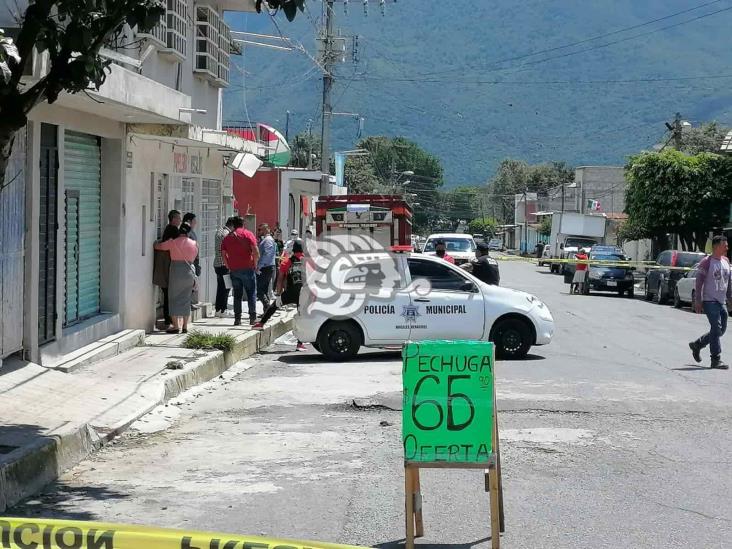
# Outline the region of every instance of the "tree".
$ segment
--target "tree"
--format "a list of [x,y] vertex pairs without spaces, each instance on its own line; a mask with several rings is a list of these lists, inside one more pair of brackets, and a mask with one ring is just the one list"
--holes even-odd
[[257,13],[261,13],[263,5],[264,3],[268,9],[275,13],[280,9],[284,12],[287,19],[291,22],[295,19],[298,9],[302,12],[304,12],[305,0],[256,0],[255,7]]
[[692,156],[673,150],[666,150],[660,153],[644,153],[631,157],[626,167],[626,209],[629,219],[622,233],[625,237],[664,239],[667,233],[678,233],[684,250],[704,249],[710,230],[724,226],[728,219],[732,189],[732,158],[708,153],[702,153]]
[[[361,140],[356,147],[368,151],[368,155],[348,158],[345,167],[345,179],[350,193],[407,193],[415,195],[413,202],[420,203],[414,213],[413,223],[415,233],[434,226],[440,216],[440,197],[437,189],[443,184],[443,169],[438,158],[424,150],[416,143],[401,137],[371,136]],[[413,175],[405,175],[408,171]]]
[[[319,136],[315,136],[306,132],[302,132],[294,137],[290,144],[291,150],[291,156],[290,165],[294,167],[303,168],[310,168],[319,171],[321,162],[320,156],[321,146],[321,140]],[[311,160],[311,154],[313,157]]]
[[505,159],[499,165],[494,176],[487,184],[491,193],[491,202],[499,206],[504,222],[511,222],[514,218],[514,195],[522,193],[526,191],[545,196],[550,190],[572,182],[574,178],[574,169],[563,162],[554,162],[536,165],[530,165],[523,161],[512,159]]
[[[147,31],[155,26],[165,14],[165,3],[161,0],[101,0],[93,2],[86,0],[34,0],[18,20],[19,27],[15,41],[0,33],[0,137],[0,181],[3,181],[17,131],[24,127],[33,108],[44,101],[54,103],[62,92],[77,93],[92,89],[98,90],[105,80],[111,61],[100,56],[100,49],[111,42],[124,31],[126,25]],[[48,56],[48,72],[32,85],[22,82],[24,69],[31,63],[34,49]]]
[[[695,155],[704,152],[719,154],[721,149],[722,142],[731,129],[726,127],[721,126],[716,122],[708,122],[696,127],[684,127],[681,133],[681,144],[680,151],[690,155]],[[671,146],[675,143],[673,139],[667,142],[657,144],[656,148],[661,149],[664,145]]]
[[552,222],[552,216],[544,216],[541,221],[538,231],[540,235],[544,236],[548,236],[551,234]]
[[495,219],[487,217],[482,217],[471,220],[468,225],[468,229],[471,234],[480,234],[484,235],[488,234],[492,236],[496,233],[497,223]]

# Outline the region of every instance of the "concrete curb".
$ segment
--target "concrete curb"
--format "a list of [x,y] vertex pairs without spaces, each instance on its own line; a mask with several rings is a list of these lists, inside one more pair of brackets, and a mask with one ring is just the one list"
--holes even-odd
[[292,318],[286,318],[278,321],[261,331],[245,333],[237,337],[232,352],[212,351],[185,365],[181,371],[174,371],[162,380],[158,378],[148,383],[159,383],[156,393],[144,406],[115,425],[99,428],[88,423],[53,435],[41,437],[34,443],[15,450],[3,457],[4,462],[0,467],[0,512],[26,498],[40,491],[64,472],[80,462],[125,430],[138,419],[162,404],[191,388],[216,378],[237,362],[255,354],[292,329]]

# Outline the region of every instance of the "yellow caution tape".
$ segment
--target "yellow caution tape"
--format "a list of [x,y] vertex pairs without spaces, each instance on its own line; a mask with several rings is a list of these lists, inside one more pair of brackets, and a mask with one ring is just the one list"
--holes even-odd
[[0,518],[0,548],[5,549],[339,549],[344,548],[359,549],[354,546],[320,542],[298,541],[257,536],[246,536],[115,524],[68,520],[8,518]]
[[656,270],[661,269],[675,271],[692,271],[693,267],[681,267],[663,266],[659,265],[654,261],[631,261],[609,260],[598,260],[594,259],[582,260],[571,258],[560,259],[556,258],[545,258],[539,259],[535,257],[507,256],[490,256],[494,259],[501,261],[523,261],[537,264],[540,262],[544,264],[583,264],[595,267],[619,267],[623,268],[634,267],[638,267],[649,270]]

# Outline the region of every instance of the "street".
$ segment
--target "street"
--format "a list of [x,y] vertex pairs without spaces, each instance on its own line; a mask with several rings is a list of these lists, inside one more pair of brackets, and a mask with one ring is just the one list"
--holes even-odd
[[[693,362],[686,344],[708,328],[703,315],[612,295],[571,296],[561,277],[523,261],[501,261],[501,284],[535,294],[549,306],[558,329],[550,346],[532,348],[527,360],[496,364],[506,523],[502,544],[509,548],[578,547],[711,548],[732,547],[732,435],[730,430],[732,373],[708,369]],[[401,545],[405,536],[401,434],[401,366],[399,352],[367,350],[351,363],[329,363],[313,350],[297,354],[287,335],[265,353],[238,364],[218,380],[192,390],[133,425],[133,429],[67,473],[41,495],[7,511],[7,515],[94,520],[318,540],[387,548]],[[488,500],[481,471],[430,470],[423,472],[425,536],[416,543],[426,547],[490,547]]]

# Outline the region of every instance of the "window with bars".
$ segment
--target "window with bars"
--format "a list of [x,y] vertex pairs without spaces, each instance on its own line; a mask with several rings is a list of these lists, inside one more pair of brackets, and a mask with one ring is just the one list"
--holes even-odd
[[196,178],[184,177],[182,179],[182,194],[181,192],[182,200],[181,204],[182,208],[181,212],[184,214],[190,212],[194,212],[195,202],[195,188]]
[[168,174],[157,174],[156,181],[155,207],[156,213],[156,231],[157,239],[161,238],[164,230],[168,222]]
[[195,39],[196,49],[194,72],[212,80],[218,79],[219,61],[219,41],[220,17],[215,8],[207,5],[198,5],[196,8],[196,35]]
[[187,54],[188,22],[188,9],[186,0],[167,0],[166,25],[166,47],[161,52],[181,61],[185,61]]
[[223,19],[220,20],[219,35],[218,68],[218,76],[216,80],[216,84],[222,87],[228,86],[230,79],[230,64],[231,42],[231,33],[230,28]]
[[201,257],[214,257],[214,251],[215,234],[222,221],[222,194],[221,196],[222,185],[220,180],[208,179],[202,179],[201,213],[200,216],[201,229],[199,233],[199,252]]

